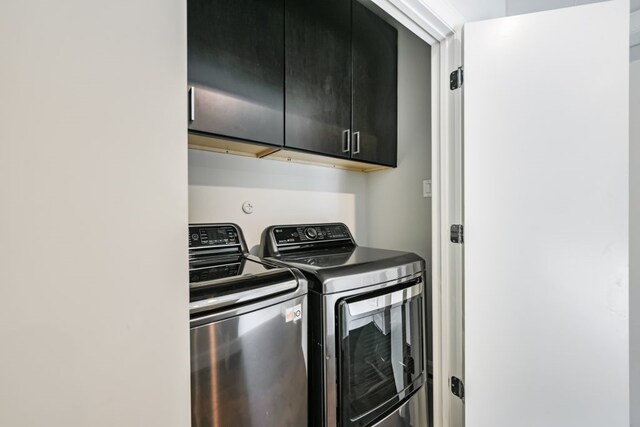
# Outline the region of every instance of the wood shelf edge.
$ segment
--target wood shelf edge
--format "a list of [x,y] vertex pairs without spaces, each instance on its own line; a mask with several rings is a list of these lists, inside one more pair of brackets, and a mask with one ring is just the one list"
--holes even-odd
[[188,147],[191,149],[258,158],[324,167],[360,172],[371,172],[389,169],[393,167],[366,163],[348,159],[341,159],[321,155],[302,152],[283,149],[279,147],[271,147],[243,142],[214,137],[210,137],[194,134],[189,134],[188,139]]

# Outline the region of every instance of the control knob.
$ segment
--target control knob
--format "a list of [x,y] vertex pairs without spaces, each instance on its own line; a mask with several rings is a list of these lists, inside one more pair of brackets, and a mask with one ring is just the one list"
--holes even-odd
[[305,234],[309,239],[313,240],[317,238],[317,232],[315,228],[310,227],[305,229]]

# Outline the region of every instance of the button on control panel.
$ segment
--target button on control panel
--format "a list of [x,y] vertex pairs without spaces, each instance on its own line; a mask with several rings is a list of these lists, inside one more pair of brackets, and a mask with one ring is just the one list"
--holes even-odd
[[240,244],[237,230],[231,226],[193,226],[189,228],[189,247],[191,248],[215,246],[236,245]]
[[305,236],[309,239],[313,240],[317,238],[318,237],[318,233],[316,229],[313,227],[309,227],[305,229]]
[[342,224],[329,224],[327,225],[308,225],[284,227],[278,227],[273,229],[273,234],[277,245],[282,245],[324,241],[351,240],[350,234],[346,226]]

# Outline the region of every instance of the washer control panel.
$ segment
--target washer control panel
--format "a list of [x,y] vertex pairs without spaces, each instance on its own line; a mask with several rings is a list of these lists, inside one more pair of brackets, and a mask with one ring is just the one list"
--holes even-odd
[[241,242],[238,230],[232,225],[194,225],[189,227],[189,248],[196,248],[218,246],[236,246],[241,244]]
[[273,236],[277,245],[284,245],[305,243],[318,242],[326,242],[344,240],[353,240],[347,227],[343,224],[318,224],[316,225],[298,225],[277,227],[273,228]]

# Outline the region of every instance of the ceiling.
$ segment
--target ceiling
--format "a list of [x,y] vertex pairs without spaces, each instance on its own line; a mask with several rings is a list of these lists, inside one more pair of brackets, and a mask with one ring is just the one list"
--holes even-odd
[[631,7],[631,11],[633,11],[640,10],[640,0],[631,0],[630,3]]
[[466,21],[475,21],[492,18],[503,17],[506,13],[506,0],[448,0],[464,17]]

